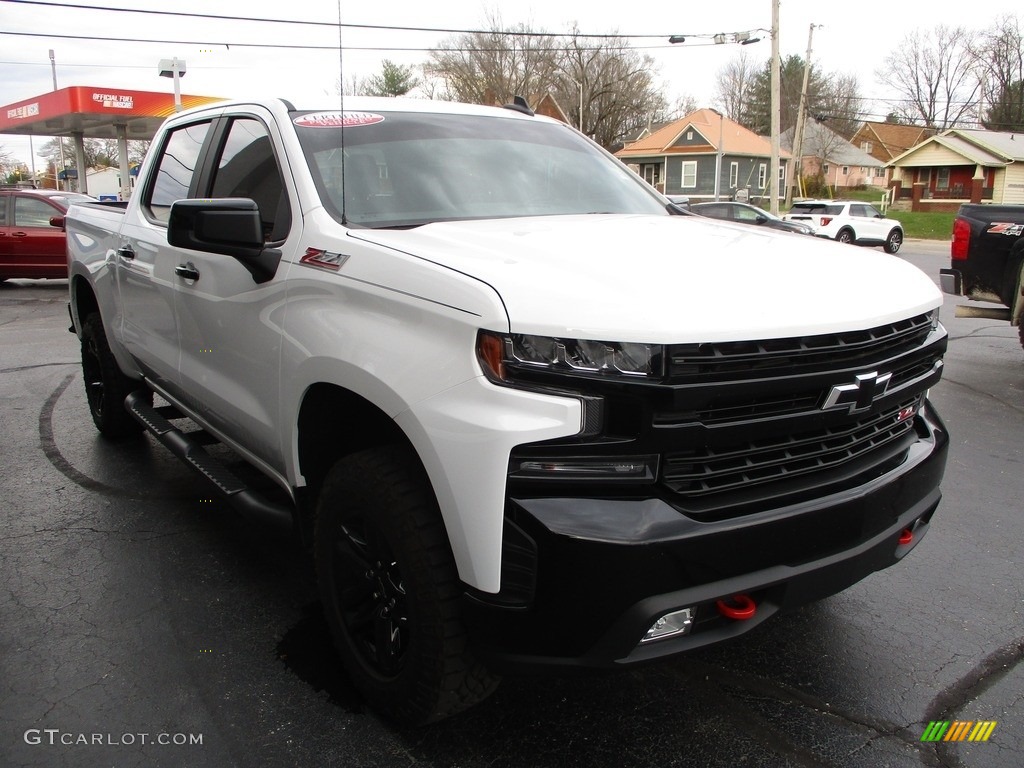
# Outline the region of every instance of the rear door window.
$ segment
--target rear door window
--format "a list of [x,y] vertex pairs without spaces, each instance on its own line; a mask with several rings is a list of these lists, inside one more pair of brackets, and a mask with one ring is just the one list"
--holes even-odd
[[176,201],[189,197],[201,155],[210,127],[210,122],[202,122],[175,129],[169,135],[160,154],[144,206],[152,218],[165,225],[169,219],[171,205]]

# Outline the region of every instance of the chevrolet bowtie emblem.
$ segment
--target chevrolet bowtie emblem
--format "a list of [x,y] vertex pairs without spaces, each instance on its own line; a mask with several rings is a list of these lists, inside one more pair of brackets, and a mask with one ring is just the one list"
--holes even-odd
[[822,410],[848,408],[850,413],[857,413],[869,409],[875,400],[885,394],[892,377],[892,373],[879,374],[875,371],[867,374],[857,375],[855,383],[833,386],[822,406]]

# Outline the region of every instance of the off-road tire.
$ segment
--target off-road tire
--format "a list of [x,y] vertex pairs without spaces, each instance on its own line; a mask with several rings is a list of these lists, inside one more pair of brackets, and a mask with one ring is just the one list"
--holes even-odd
[[500,681],[473,657],[461,615],[462,590],[439,510],[422,467],[406,447],[386,446],[366,450],[340,459],[326,475],[317,502],[314,547],[317,578],[325,615],[344,665],[370,707],[401,725],[418,726],[450,716],[488,697]]
[[81,347],[83,375],[88,405],[93,420],[98,430],[105,436],[111,438],[121,438],[138,434],[144,428],[128,412],[124,406],[125,397],[143,385],[122,373],[110,349],[99,313],[92,313],[86,317],[82,327]]
[[903,234],[901,230],[894,228],[888,235],[883,247],[884,251],[889,254],[897,254],[901,247],[903,242]]
[[836,241],[842,243],[847,244],[851,244],[853,241],[853,233],[850,229],[844,228],[836,235]]

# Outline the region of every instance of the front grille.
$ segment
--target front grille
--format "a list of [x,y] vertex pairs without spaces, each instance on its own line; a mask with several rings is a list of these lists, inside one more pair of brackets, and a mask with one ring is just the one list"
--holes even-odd
[[[599,432],[517,447],[513,457],[620,458],[624,456],[659,456],[659,472],[649,491],[696,519],[723,519],[793,504],[858,487],[902,465],[919,434],[917,414],[928,388],[939,382],[947,338],[941,326],[933,328],[931,314],[920,315],[867,330],[793,338],[670,346],[665,378],[658,382],[618,382],[553,379],[551,384],[566,389],[573,386],[603,403]],[[617,486],[609,481],[581,482],[577,477],[570,492],[586,496],[645,494],[645,486]],[[550,495],[551,481],[511,477],[517,493]],[[829,397],[842,390],[845,400],[829,404]]]
[[837,427],[783,435],[722,448],[713,448],[668,454],[664,458],[663,480],[666,486],[683,498],[700,498],[715,494],[724,494],[753,486],[797,477],[838,467],[897,441],[913,431],[913,419],[908,417],[907,408],[916,410],[921,398],[915,398],[879,413],[875,413]]
[[755,341],[671,345],[668,350],[668,378],[671,383],[693,383],[729,380],[738,381],[779,376],[791,376],[804,373],[854,366],[866,361],[894,356],[922,345],[931,331],[932,319],[927,313],[915,317],[866,330],[811,336]]

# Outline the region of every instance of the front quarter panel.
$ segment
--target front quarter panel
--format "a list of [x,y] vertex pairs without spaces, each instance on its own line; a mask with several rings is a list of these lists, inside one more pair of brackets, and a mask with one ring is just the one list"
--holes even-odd
[[[441,509],[461,579],[480,590],[497,592],[500,587],[500,554],[508,453],[517,443],[573,434],[581,427],[581,406],[574,398],[528,395],[493,385],[483,379],[474,351],[479,328],[508,331],[508,319],[499,295],[489,286],[465,274],[409,255],[399,250],[337,236],[327,222],[318,227],[313,216],[306,244],[340,256],[337,270],[298,261],[289,266],[288,309],[284,325],[283,366],[284,412],[298,415],[304,395],[315,384],[331,384],[360,396],[394,419],[422,460]],[[297,422],[293,419],[289,474],[294,486],[306,485],[299,468]],[[408,250],[415,250],[415,235],[410,233]]]

